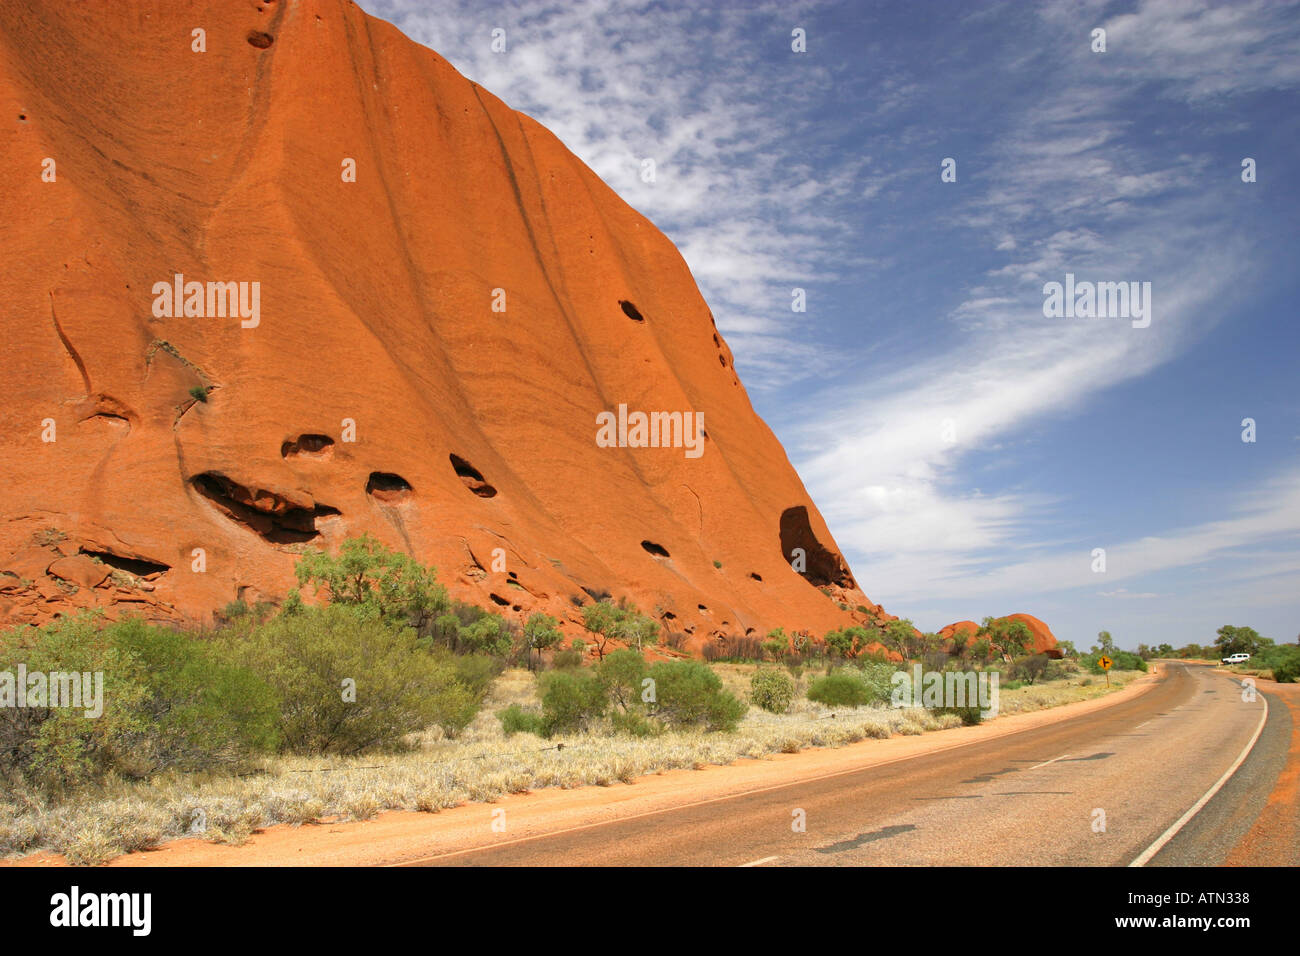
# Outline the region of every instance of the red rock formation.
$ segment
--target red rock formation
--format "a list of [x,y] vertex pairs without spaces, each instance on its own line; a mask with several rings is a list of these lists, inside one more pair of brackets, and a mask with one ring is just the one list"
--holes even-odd
[[[1034,616],[1022,613],[1014,613],[1001,619],[1021,621],[1028,627],[1033,640],[1027,650],[1034,654],[1044,653],[1053,658],[1062,658],[1062,653],[1058,647],[1056,639],[1046,624]],[[966,620],[947,625],[937,633],[949,642],[958,634],[966,634],[968,644],[975,640],[980,625],[972,621]]]
[[[49,2],[0,5],[0,221],[0,310],[6,355],[0,403],[0,614],[34,623],[79,606],[142,609],[152,617],[202,616],[238,597],[284,596],[299,552],[366,532],[435,566],[456,595],[516,615],[538,609],[573,617],[574,602],[596,592],[628,597],[694,641],[781,625],[816,633],[875,616],[778,441],[754,412],[709,310],[676,248],[537,123],[464,78],[443,59],[343,0],[125,5]],[[629,410],[704,413],[702,455],[675,448],[597,447],[597,414]],[[189,283],[244,282],[245,315],[211,315],[226,289],[166,303],[177,274]],[[808,555],[802,576],[788,564],[794,547]],[[205,29],[206,52],[193,50],[195,28]]]

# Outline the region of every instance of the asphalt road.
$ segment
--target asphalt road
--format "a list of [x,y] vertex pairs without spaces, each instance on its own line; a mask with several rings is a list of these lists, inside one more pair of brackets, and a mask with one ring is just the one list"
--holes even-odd
[[[1266,711],[1265,694],[1247,702],[1237,681],[1203,666],[1168,663],[1165,678],[1145,694],[1075,718],[936,753],[645,816],[428,858],[407,865],[576,866],[1131,865],[1217,785],[1255,739],[1249,755],[1215,794],[1146,864],[1220,865],[1236,847],[1240,863],[1242,840],[1258,817],[1286,762],[1293,729],[1290,709],[1273,699]],[[1277,862],[1299,863],[1296,846],[1280,848],[1265,840]]]

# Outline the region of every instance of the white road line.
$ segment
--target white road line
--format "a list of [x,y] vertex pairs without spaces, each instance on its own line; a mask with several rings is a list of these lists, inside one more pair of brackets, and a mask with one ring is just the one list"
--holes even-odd
[[1070,756],[1069,754],[1064,754],[1057,757],[1026,769],[1031,770],[1036,769],[1056,762]]
[[756,867],[779,859],[779,856],[769,856],[745,864],[741,864],[739,868]]
[[1219,791],[1237,770],[1247,757],[1263,731],[1268,715],[1268,701],[1262,694],[1257,698],[1264,704],[1263,713],[1254,734],[1249,742],[1232,765],[1214,785],[1181,817],[1170,827],[1147,849],[1128,865],[1131,867],[1145,866]]

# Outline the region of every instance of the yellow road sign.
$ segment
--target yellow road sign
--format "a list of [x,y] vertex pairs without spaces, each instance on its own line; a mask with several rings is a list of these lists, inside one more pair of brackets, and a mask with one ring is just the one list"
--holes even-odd
[[1107,671],[1112,667],[1113,661],[1108,657],[1103,655],[1099,658],[1098,663],[1101,668]]

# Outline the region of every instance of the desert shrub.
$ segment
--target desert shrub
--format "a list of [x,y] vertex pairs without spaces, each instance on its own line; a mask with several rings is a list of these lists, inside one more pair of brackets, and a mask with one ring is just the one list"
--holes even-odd
[[700,724],[711,730],[733,730],[747,709],[746,704],[724,690],[720,678],[707,665],[697,661],[668,661],[657,663],[650,668],[648,676],[652,679],[655,698],[653,709],[654,716],[665,723],[677,725]]
[[874,698],[872,690],[862,678],[861,674],[849,669],[841,669],[813,680],[810,684],[806,695],[809,700],[831,707],[848,706],[863,706],[872,702]]
[[1253,657],[1242,666],[1252,670],[1272,670],[1273,679],[1281,683],[1295,683],[1300,675],[1300,648],[1296,645],[1274,645],[1270,644],[1258,648]]
[[684,632],[676,631],[670,631],[665,633],[664,638],[664,643],[669,647],[676,650],[682,650],[685,646],[687,640],[687,636]]
[[498,615],[486,613],[472,623],[461,627],[459,633],[459,647],[470,653],[503,656],[510,651],[513,641],[511,632],[507,621]]
[[309,552],[296,563],[295,572],[300,586],[326,589],[331,603],[364,606],[377,610],[386,620],[415,627],[423,635],[434,621],[447,612],[450,602],[445,588],[436,582],[436,568],[421,565],[408,555],[392,551],[369,535],[344,540],[338,555],[330,555],[318,550]]
[[550,647],[558,645],[563,636],[558,627],[558,619],[546,614],[537,612],[530,615],[523,628],[523,635],[528,657],[528,665],[531,670],[534,666],[533,651],[540,652]]
[[572,732],[584,729],[592,722],[604,714],[609,704],[605,688],[597,674],[568,670],[554,670],[541,675],[540,684],[544,729],[547,736],[560,732]]
[[648,718],[641,712],[633,710],[631,711],[615,711],[610,715],[611,725],[616,733],[622,733],[637,737],[645,737],[654,736],[662,732],[663,726]]
[[936,715],[949,714],[956,714],[961,720],[963,725],[972,726],[982,722],[983,714],[981,708],[977,706],[963,706],[959,707],[946,707],[930,708],[931,713]]
[[[107,625],[99,615],[85,614],[38,629],[21,628],[0,634],[0,670],[15,674],[22,664],[28,673],[26,707],[0,706],[0,775],[16,783],[19,779],[52,793],[115,775],[139,779],[168,769],[195,770],[231,767],[274,745],[276,702],[272,689],[251,670],[236,665],[219,648],[188,634],[151,626],[133,618]],[[74,687],[71,681],[58,678],[34,686],[32,676],[50,674],[77,675],[76,690],[88,692],[78,707],[57,706]],[[95,710],[97,693],[103,710],[96,716],[86,716]],[[79,677],[92,674],[89,688]],[[36,696],[36,686],[45,686],[44,696]]]
[[626,712],[632,707],[640,704],[641,682],[646,675],[647,667],[640,653],[629,648],[612,652],[598,666],[598,677],[605,689],[608,699],[622,711]]
[[552,658],[552,667],[558,669],[571,669],[581,666],[583,655],[581,651],[572,649],[556,651]]
[[517,704],[512,704],[497,712],[504,734],[508,737],[516,733],[523,732],[543,736],[545,729],[545,721],[542,714],[532,711],[525,710]]
[[437,724],[450,736],[465,728],[477,710],[478,700],[449,660],[429,653],[411,629],[388,624],[371,608],[337,603],[277,617],[234,639],[231,649],[243,664],[262,675],[280,698],[279,725],[283,750],[307,754],[335,753],[352,754],[374,749],[399,748],[402,736]]
[[[1147,662],[1135,653],[1116,649],[1108,653],[1114,663],[1112,669],[1117,671],[1132,670],[1146,672],[1148,668]],[[1080,657],[1080,662],[1085,668],[1095,674],[1102,674],[1104,670],[1097,664],[1102,655],[1099,650]]]
[[795,693],[795,685],[790,676],[778,670],[763,668],[755,672],[751,679],[751,688],[750,699],[753,704],[771,713],[783,713],[787,711]]
[[1049,660],[1045,654],[1034,654],[1017,659],[1010,670],[1013,677],[1031,685],[1044,676],[1048,668]]
[[890,702],[894,688],[893,675],[901,669],[892,662],[869,657],[858,660],[857,665],[861,678],[870,693],[869,702],[884,703]]

